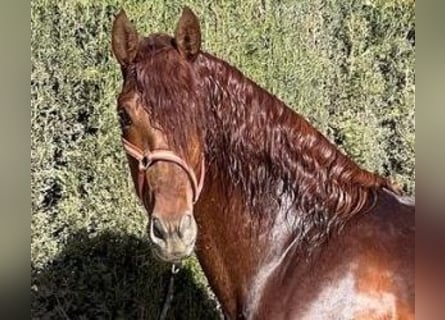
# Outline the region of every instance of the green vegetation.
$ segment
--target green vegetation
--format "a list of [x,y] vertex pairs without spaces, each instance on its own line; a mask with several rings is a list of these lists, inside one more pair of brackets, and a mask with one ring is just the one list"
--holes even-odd
[[[168,269],[151,258],[145,233],[146,217],[136,198],[120,142],[115,99],[121,84],[120,69],[111,54],[110,40],[113,17],[122,6],[120,1],[32,0],[32,70],[31,83],[32,105],[32,241],[31,245],[32,269],[32,313],[34,319],[155,319],[159,313],[168,283]],[[374,0],[252,1],[187,1],[201,19],[204,49],[225,59],[301,113],[362,165],[367,168],[392,177],[410,194],[414,194],[415,102],[414,90],[415,36],[414,1],[399,1]],[[212,319],[217,317],[216,303],[207,293],[206,282],[195,259],[191,258],[178,276],[178,286],[169,319]],[[133,1],[125,1],[125,10],[143,34],[158,31],[173,32],[183,4],[179,1]]]

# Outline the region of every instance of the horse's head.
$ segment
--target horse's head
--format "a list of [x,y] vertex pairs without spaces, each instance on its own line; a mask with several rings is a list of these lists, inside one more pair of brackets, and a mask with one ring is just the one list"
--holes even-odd
[[148,37],[140,37],[122,9],[113,23],[112,40],[113,52],[121,67],[123,78],[123,84],[117,106],[122,132],[123,144],[128,156],[130,170],[137,192],[149,215],[148,233],[154,245],[155,252],[163,261],[176,262],[192,253],[197,235],[197,226],[193,214],[193,203],[198,199],[203,182],[204,173],[203,144],[201,123],[198,116],[202,106],[196,74],[192,66],[200,50],[201,37],[198,19],[189,9],[185,8],[177,26],[174,38],[164,34],[153,34]]

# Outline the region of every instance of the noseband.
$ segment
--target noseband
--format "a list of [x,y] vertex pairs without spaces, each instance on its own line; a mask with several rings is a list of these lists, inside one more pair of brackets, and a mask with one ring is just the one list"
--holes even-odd
[[146,170],[150,168],[156,161],[164,161],[174,163],[183,169],[187,175],[191,184],[193,192],[193,203],[196,203],[203,187],[205,172],[204,158],[202,158],[199,183],[194,172],[187,164],[184,160],[179,157],[173,152],[169,150],[164,150],[160,149],[156,150],[142,150],[127,140],[122,138],[124,148],[128,155],[129,155],[138,161],[137,190],[138,195],[141,200],[144,201],[142,195],[143,188],[146,180]]

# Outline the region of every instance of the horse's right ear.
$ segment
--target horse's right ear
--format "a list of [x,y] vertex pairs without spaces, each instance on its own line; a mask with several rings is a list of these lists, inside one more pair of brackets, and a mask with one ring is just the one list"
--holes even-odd
[[113,24],[112,33],[112,50],[118,61],[122,67],[126,67],[131,64],[136,55],[138,47],[138,35],[135,28],[129,20],[124,10],[122,8],[118,15],[117,15]]

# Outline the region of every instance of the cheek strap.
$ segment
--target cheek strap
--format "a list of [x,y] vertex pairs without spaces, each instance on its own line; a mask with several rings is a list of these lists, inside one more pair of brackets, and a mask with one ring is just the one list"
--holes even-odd
[[177,165],[183,169],[187,175],[191,184],[193,192],[193,203],[196,203],[202,190],[205,176],[205,165],[204,158],[202,156],[199,181],[197,180],[194,172],[188,164],[173,152],[169,150],[148,150],[150,149],[142,150],[127,140],[122,137],[123,146],[127,154],[138,161],[137,190],[138,197],[142,200],[143,198],[143,189],[146,179],[146,170],[156,162],[159,161],[163,161],[170,162]]

